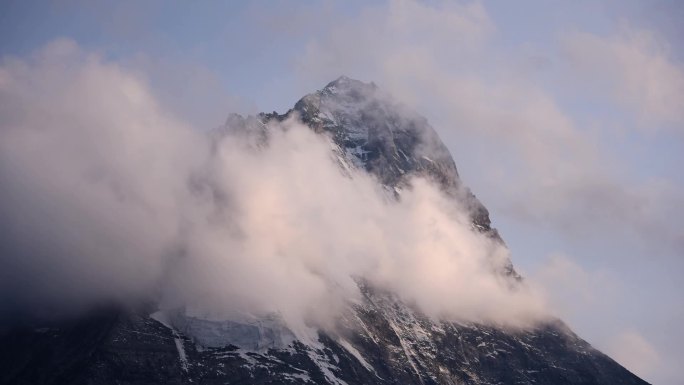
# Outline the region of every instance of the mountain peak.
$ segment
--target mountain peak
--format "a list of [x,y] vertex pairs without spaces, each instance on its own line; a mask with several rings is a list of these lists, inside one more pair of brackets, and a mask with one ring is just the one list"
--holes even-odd
[[367,83],[363,82],[359,80],[350,78],[344,75],[342,75],[335,80],[327,84],[321,91],[333,94],[354,92],[355,93],[371,93],[377,90],[377,86],[373,82]]

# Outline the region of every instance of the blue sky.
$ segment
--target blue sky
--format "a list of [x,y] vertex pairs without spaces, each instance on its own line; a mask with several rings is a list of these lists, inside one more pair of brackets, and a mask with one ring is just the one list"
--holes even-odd
[[514,263],[530,280],[546,287],[559,312],[580,335],[653,383],[681,384],[684,308],[684,289],[680,275],[684,268],[684,174],[684,46],[682,42],[684,9],[679,1],[607,1],[359,2],[245,2],[172,2],[150,1],[95,2],[4,1],[0,6],[0,56],[26,58],[57,38],[71,39],[85,51],[99,54],[147,81],[161,104],[201,130],[222,124],[229,112],[287,111],[300,97],[342,74],[374,82],[428,117],[452,152],[463,178],[491,211],[491,217],[511,249]]

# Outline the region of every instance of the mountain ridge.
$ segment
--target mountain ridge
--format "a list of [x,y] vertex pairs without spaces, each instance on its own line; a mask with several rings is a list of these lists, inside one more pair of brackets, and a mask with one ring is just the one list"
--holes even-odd
[[[171,314],[161,314],[153,306],[136,309],[104,308],[70,322],[18,329],[0,336],[0,384],[224,384],[473,384],[647,384],[636,376],[577,336],[561,320],[551,319],[528,329],[517,329],[472,322],[443,321],[430,318],[392,293],[359,279],[362,301],[349,305],[330,330],[317,330],[317,341],[300,341],[278,334],[278,320],[209,320],[189,317],[183,313],[180,321]],[[467,208],[474,229],[497,242],[504,242],[491,224],[487,209],[462,182],[450,153],[426,119],[382,95],[377,86],[342,76],[320,90],[303,97],[287,112],[244,117],[231,113],[225,127],[212,135],[244,135],[256,145],[265,145],[269,139],[268,122],[297,118],[315,132],[330,136],[343,167],[352,167],[366,171],[397,196],[410,185],[410,177],[419,176],[434,181],[447,196],[460,202]],[[501,266],[500,275],[519,285],[521,279],[509,259]]]

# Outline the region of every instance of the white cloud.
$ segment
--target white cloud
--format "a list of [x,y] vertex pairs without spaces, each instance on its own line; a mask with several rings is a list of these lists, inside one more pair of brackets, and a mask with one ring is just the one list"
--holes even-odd
[[0,306],[75,308],[111,298],[124,301],[162,297],[168,306],[190,304],[215,312],[245,310],[256,313],[279,311],[292,326],[312,317],[321,322],[337,313],[339,305],[360,295],[353,279],[358,276],[397,293],[434,316],[522,325],[543,315],[544,305],[537,293],[524,286],[514,290],[491,267],[507,260],[506,248],[473,230],[465,210],[423,180],[415,180],[412,189],[404,191],[399,203],[387,198],[386,193],[365,173],[344,174],[332,156],[331,142],[294,121],[284,122],[285,130],[275,126],[268,146],[257,150],[231,135],[211,144],[208,136],[181,123],[159,105],[145,83],[123,67],[82,51],[74,42],[63,40],[54,42],[29,59],[7,59],[2,65],[0,140],[1,257],[4,267],[0,281]]
[[52,298],[84,297],[88,301],[105,293],[125,296],[147,290],[154,286],[154,277],[161,273],[161,255],[177,231],[179,219],[175,207],[180,196],[186,194],[184,182],[176,175],[188,175],[203,144],[189,129],[163,113],[145,85],[123,68],[103,61],[99,56],[84,52],[71,40],[57,40],[27,59],[6,58],[1,67],[0,102],[0,194],[2,198],[2,256],[5,267],[2,272],[0,301],[7,302]]

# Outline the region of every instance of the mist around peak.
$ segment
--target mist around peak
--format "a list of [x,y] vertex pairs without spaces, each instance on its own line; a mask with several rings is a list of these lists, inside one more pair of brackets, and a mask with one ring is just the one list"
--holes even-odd
[[128,303],[153,300],[169,308],[190,307],[220,316],[242,311],[253,315],[278,313],[294,331],[303,325],[326,326],[350,303],[359,299],[358,278],[391,291],[434,318],[523,326],[546,316],[540,293],[525,285],[514,286],[490,268],[492,263],[506,263],[509,254],[505,247],[474,230],[468,213],[426,179],[414,178],[399,200],[392,200],[374,178],[359,169],[343,172],[333,154],[334,143],[295,119],[269,123],[268,145],[255,148],[238,135],[212,136],[177,119],[158,102],[143,80],[122,66],[82,50],[72,42],[63,39],[48,45],[29,59],[4,61],[0,69],[0,252],[3,268],[0,274],[0,310],[6,319],[19,313],[44,314],[78,312],[104,300]]

